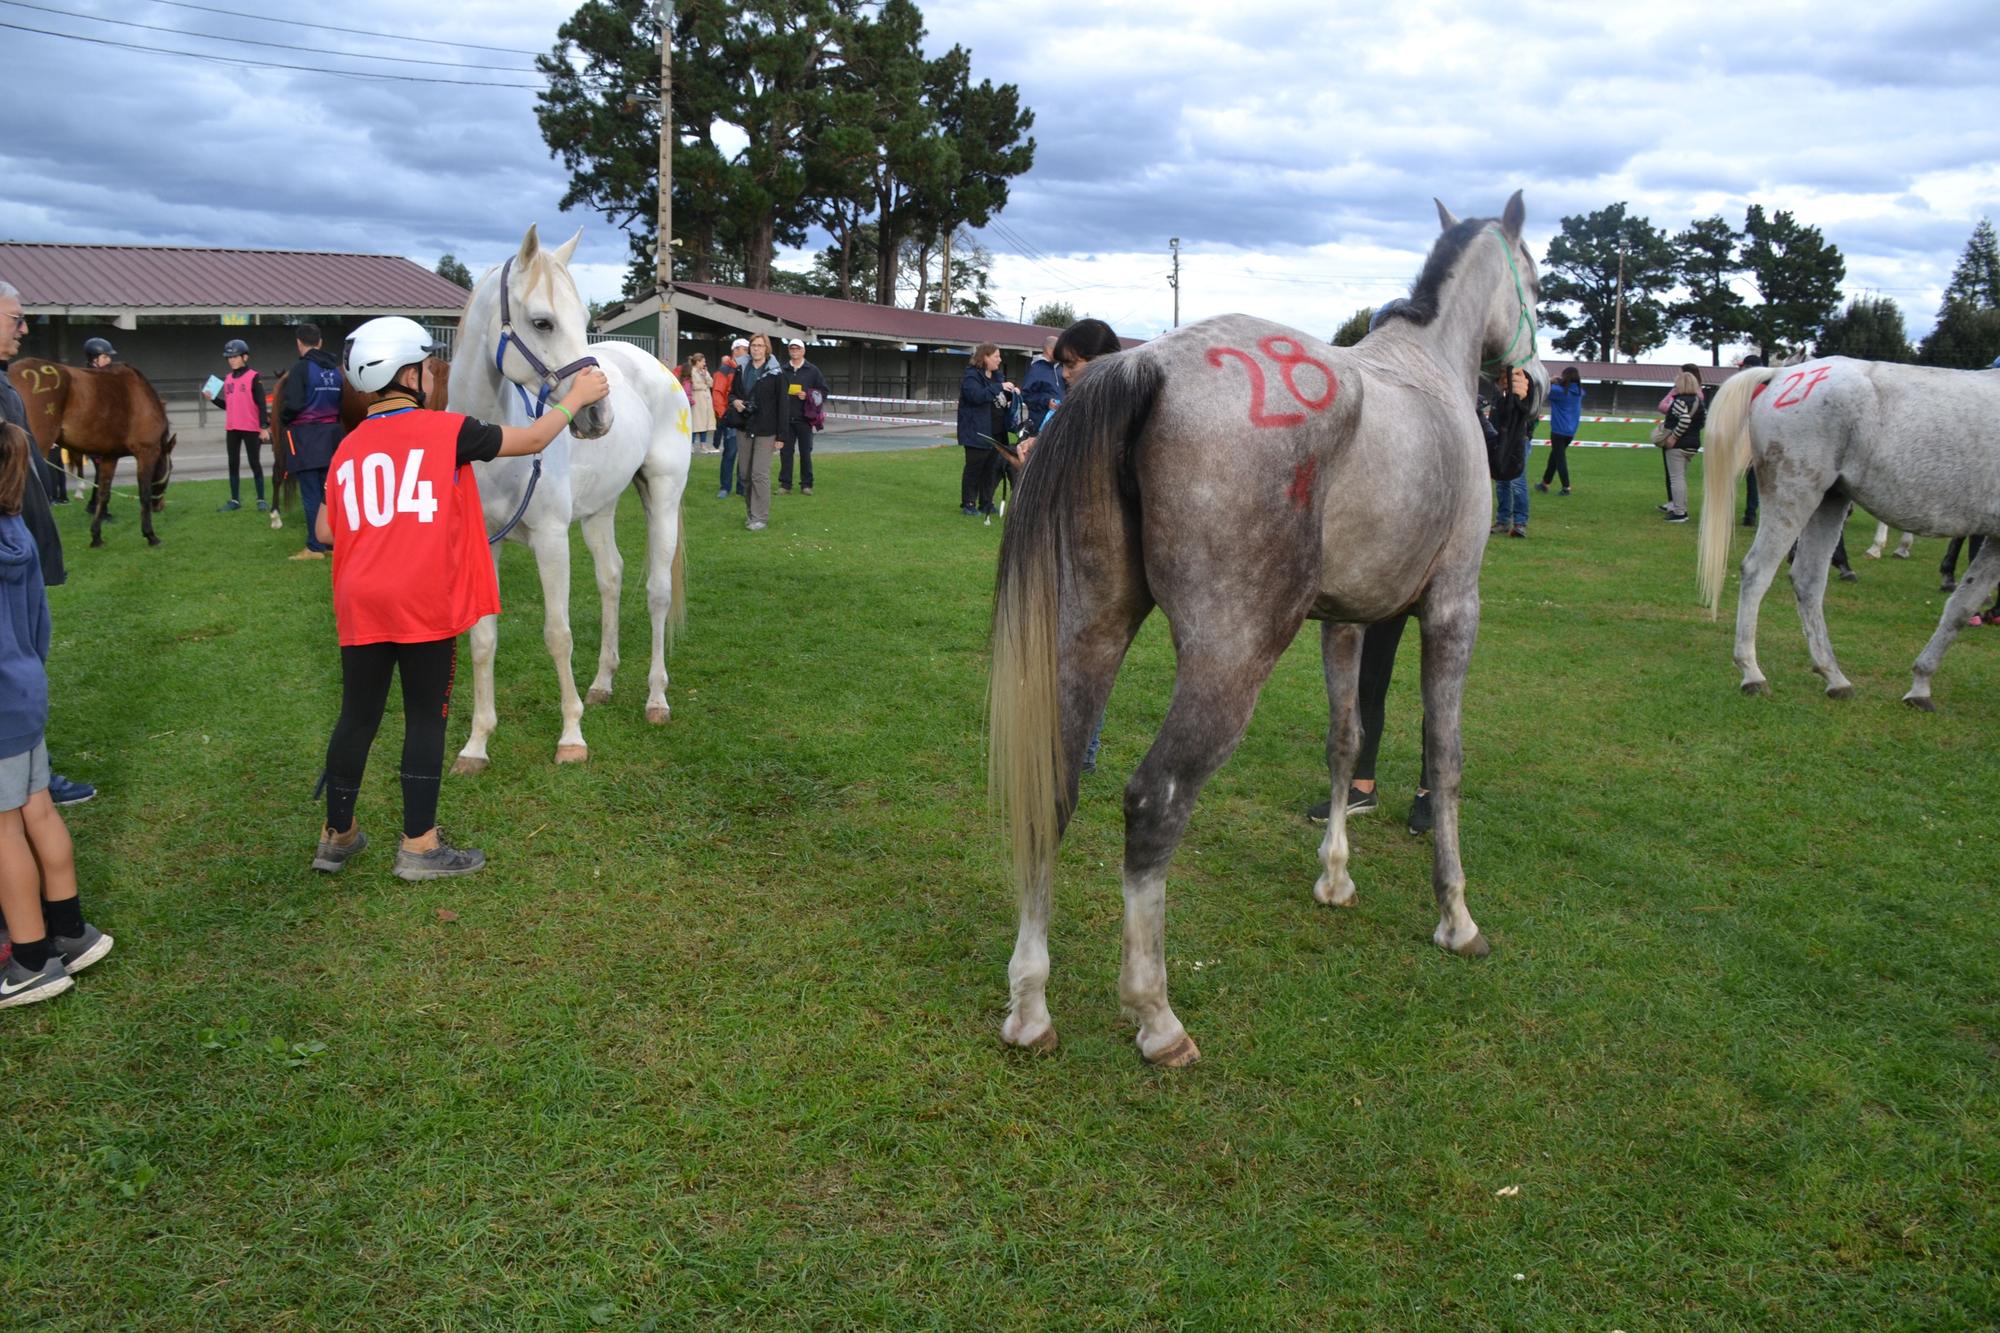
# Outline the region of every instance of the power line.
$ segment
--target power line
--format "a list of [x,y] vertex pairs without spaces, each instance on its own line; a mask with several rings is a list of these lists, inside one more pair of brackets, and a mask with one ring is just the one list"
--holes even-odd
[[181,8],[281,24],[288,27],[303,28],[383,38],[390,40],[534,56],[543,54],[537,51],[427,38],[404,34],[357,29],[312,23],[299,20],[274,18],[269,15],[236,10],[195,3],[190,0],[154,0],[154,2]]
[[459,62],[342,51],[329,51],[322,47],[300,45],[180,29],[88,14],[32,3],[28,0],[0,0],[0,4],[66,17],[209,41],[218,41],[291,51],[299,51],[350,58],[471,70],[481,70],[529,75],[536,72],[518,67],[469,64]]
[[98,45],[240,66],[282,69],[354,79],[463,86],[497,87],[541,92],[542,85],[480,80],[460,80],[411,75],[327,69],[323,67],[265,61],[216,54],[191,52],[60,32],[0,21],[0,28]]

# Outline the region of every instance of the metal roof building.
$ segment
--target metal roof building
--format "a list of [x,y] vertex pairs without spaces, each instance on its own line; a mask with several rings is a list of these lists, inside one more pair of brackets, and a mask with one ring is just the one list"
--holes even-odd
[[140,317],[210,317],[244,323],[325,315],[370,316],[393,313],[433,319],[456,318],[468,295],[454,284],[400,256],[185,247],[108,245],[0,241],[0,278],[20,289],[25,313],[100,322],[131,330]]

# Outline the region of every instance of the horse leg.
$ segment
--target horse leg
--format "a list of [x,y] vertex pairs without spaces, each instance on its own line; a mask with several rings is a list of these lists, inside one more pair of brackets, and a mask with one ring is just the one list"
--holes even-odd
[[1878,520],[1872,544],[1863,553],[1866,559],[1879,559],[1885,548],[1890,529],[1887,524]]
[[[1164,948],[1166,871],[1202,787],[1240,743],[1263,683],[1292,633],[1274,633],[1275,626],[1230,622],[1225,611],[1202,623],[1201,640],[1176,643],[1180,655],[1173,698],[1160,734],[1125,788],[1126,846],[1123,874],[1125,911],[1120,996],[1124,1014],[1138,1024],[1137,1043],[1143,1058],[1156,1065],[1179,1067],[1198,1059],[1198,1051],[1168,1003]],[[1303,607],[1289,628],[1293,633],[1303,616]]]
[[553,523],[529,531],[528,542],[535,555],[544,601],[544,640],[557,674],[563,723],[554,758],[558,764],[585,762],[588,753],[580,725],[584,706],[572,673],[573,637],[569,618],[570,554],[567,526]]
[[1828,493],[1808,521],[1798,543],[1790,572],[1801,621],[1814,670],[1827,682],[1826,693],[1831,699],[1850,699],[1854,693],[1853,685],[1839,670],[1832,651],[1824,616],[1823,599],[1833,552],[1841,536],[1849,506],[1846,496]]
[[1769,685],[1756,659],[1756,640],[1760,605],[1791,547],[1814,512],[1824,492],[1801,488],[1795,484],[1779,485],[1776,473],[1764,478],[1760,524],[1741,565],[1733,660],[1742,671],[1740,689],[1749,696],[1769,693]]
[[135,453],[134,458],[138,473],[139,497],[139,508],[142,534],[149,545],[156,546],[162,543],[153,530],[153,478],[158,462],[158,454],[150,450],[144,453]]
[[[1058,632],[1056,684],[1062,763],[1056,803],[1058,845],[1077,804],[1084,756],[1133,637],[1154,605],[1138,571],[1136,553],[1129,564],[1112,559],[1073,566],[1071,607]],[[1033,884],[1021,896],[1016,945],[1009,963],[1010,1008],[1002,1029],[1003,1040],[1014,1046],[1043,1051],[1054,1049],[1058,1042],[1045,999],[1050,966],[1047,938],[1051,910],[1054,853],[1033,869]]]
[[1900,542],[1892,554],[1898,559],[1908,559],[1910,555],[1917,534],[1912,531],[1905,530],[1902,534]]
[[1971,614],[1981,608],[2000,582],[2000,540],[1988,535],[1979,553],[1970,563],[1957,589],[1947,601],[1937,628],[1914,663],[1912,686],[1904,698],[1905,703],[1924,711],[1936,711],[1931,696],[1931,682],[1944,656]]
[[112,479],[115,473],[116,458],[98,456],[95,460],[96,486],[92,501],[91,547],[95,548],[103,545],[101,534],[102,525],[108,509]]
[[647,599],[651,633],[647,699],[644,713],[647,722],[660,726],[669,720],[667,653],[668,628],[684,614],[686,588],[675,584],[684,580],[680,499],[685,487],[669,485],[669,478],[663,475],[650,479],[642,477],[642,493],[647,507]]
[[1440,917],[1432,939],[1441,949],[1470,959],[1489,955],[1491,946],[1468,911],[1465,899],[1466,880],[1460,852],[1459,802],[1462,779],[1461,723],[1465,680],[1478,630],[1479,604],[1476,566],[1462,588],[1435,581],[1424,599],[1420,617],[1422,654],[1421,676],[1424,705],[1424,746],[1435,814],[1433,872],[1434,894]]
[[601,602],[600,651],[597,672],[585,697],[586,706],[606,703],[611,699],[615,673],[619,664],[619,627],[618,623],[623,561],[615,540],[615,503],[584,519],[581,525],[585,542],[592,556],[595,576]]
[[495,700],[494,668],[497,646],[497,616],[487,615],[476,621],[470,632],[473,672],[474,702],[471,732],[453,766],[454,775],[476,775],[484,771],[489,763],[487,743],[497,723]]
[[1332,792],[1327,828],[1319,850],[1322,872],[1314,888],[1314,898],[1322,904],[1343,907],[1355,905],[1356,888],[1346,869],[1351,855],[1346,832],[1346,798],[1360,746],[1361,734],[1356,704],[1358,671],[1366,629],[1360,625],[1323,622],[1321,634],[1324,679],[1330,708],[1326,752]]

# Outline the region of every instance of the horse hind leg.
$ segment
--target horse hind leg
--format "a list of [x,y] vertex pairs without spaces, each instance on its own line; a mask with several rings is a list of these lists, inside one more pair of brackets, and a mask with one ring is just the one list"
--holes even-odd
[[157,454],[135,455],[135,462],[138,472],[139,497],[138,506],[141,517],[142,534],[149,545],[156,546],[161,544],[160,538],[155,534],[153,526],[153,481],[158,463]]
[[1734,660],[1742,673],[1740,688],[1746,696],[1769,693],[1768,683],[1757,662],[1756,644],[1760,606],[1786,555],[1815,510],[1821,492],[1803,490],[1792,484],[1781,486],[1764,483],[1761,522],[1740,566],[1739,593],[1734,642]]
[[646,587],[651,636],[645,721],[658,726],[669,721],[667,653],[668,632],[684,618],[686,597],[681,500],[685,485],[684,477],[677,484],[669,473],[648,479],[642,472],[640,489],[647,510]]
[[1828,698],[1852,699],[1855,688],[1839,669],[1833,654],[1826,625],[1823,600],[1833,551],[1841,536],[1850,503],[1842,494],[1827,494],[1808,521],[1798,542],[1791,572],[1801,622],[1814,669],[1825,681]]
[[1931,682],[1944,656],[1971,614],[1982,606],[2000,583],[2000,540],[1988,535],[1982,544],[1979,554],[1969,565],[1955,592],[1947,601],[1936,629],[1914,663],[1912,685],[1904,697],[1904,703],[1924,711],[1936,711],[1931,695]]
[[1326,832],[1318,849],[1322,871],[1312,893],[1321,904],[1339,907],[1354,906],[1357,891],[1348,871],[1350,848],[1346,832],[1346,796],[1360,749],[1361,732],[1356,705],[1359,663],[1366,632],[1363,626],[1326,622],[1321,626],[1323,671],[1329,706],[1329,726],[1326,748],[1331,796]]
[[1226,612],[1203,624],[1203,645],[1182,644],[1174,692],[1162,730],[1125,788],[1126,846],[1123,870],[1124,916],[1124,960],[1119,981],[1123,1013],[1138,1025],[1136,1041],[1143,1059],[1155,1065],[1177,1067],[1195,1062],[1199,1051],[1169,1004],[1164,949],[1166,873],[1202,787],[1233,752],[1248,725],[1258,694],[1289,634],[1275,634],[1265,625],[1228,625]]
[[623,560],[615,541],[615,508],[615,504],[585,519],[582,524],[584,540],[591,554],[601,604],[600,651],[597,672],[585,696],[586,707],[609,702],[619,661],[618,615],[622,583]]
[[108,512],[112,480],[115,474],[116,458],[99,458],[95,460],[96,474],[96,484],[91,500],[92,523],[91,528],[91,547],[100,547],[104,544],[101,533],[103,523]]

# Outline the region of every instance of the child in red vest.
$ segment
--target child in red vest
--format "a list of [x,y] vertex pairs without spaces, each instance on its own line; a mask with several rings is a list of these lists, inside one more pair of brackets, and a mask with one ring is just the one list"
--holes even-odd
[[220,507],[222,512],[240,511],[240,457],[246,451],[255,488],[257,511],[267,510],[259,443],[270,441],[268,393],[259,373],[249,366],[249,347],[243,339],[230,339],[223,349],[228,370],[221,388],[211,401],[224,411],[231,498]]
[[531,426],[501,428],[448,412],[425,411],[421,403],[431,384],[423,362],[435,350],[421,324],[391,316],[361,325],[347,343],[344,370],[358,389],[377,395],[368,417],[343,439],[333,458],[315,535],[333,547],[333,596],[342,661],[343,699],[326,760],[327,815],[312,868],[335,873],[367,843],[353,816],[367,755],[380,723],[392,673],[401,674],[406,726],[401,768],[403,835],[393,872],[408,881],[473,873],[484,866],[483,853],[445,843],[435,822],[457,636],[501,607],[472,462],[540,452],[572,421],[575,412],[605,397],[609,385],[601,370],[588,366],[573,377],[568,394]]

